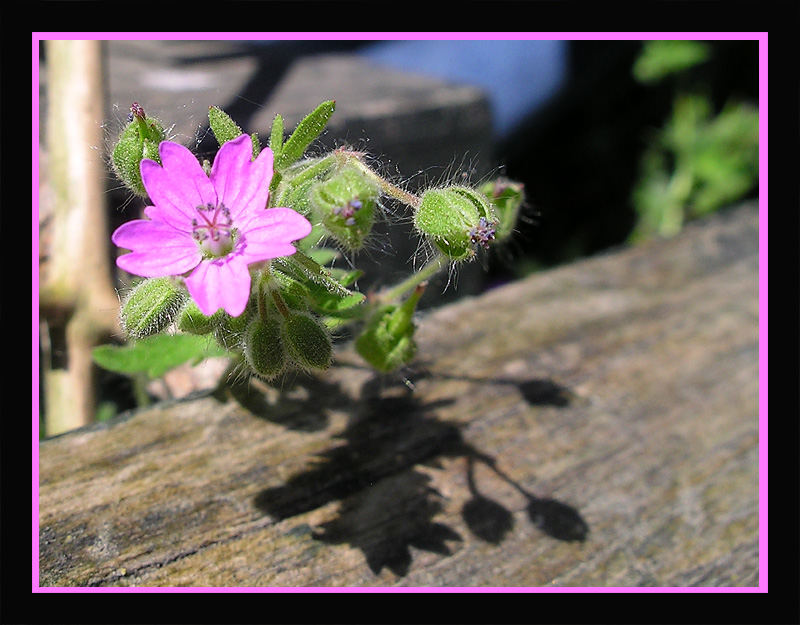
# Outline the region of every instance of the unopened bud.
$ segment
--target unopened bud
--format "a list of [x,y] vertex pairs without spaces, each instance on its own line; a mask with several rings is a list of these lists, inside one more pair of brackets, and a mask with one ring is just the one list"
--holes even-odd
[[311,201],[315,221],[321,222],[327,233],[348,249],[357,250],[362,247],[373,226],[376,206],[381,192],[375,182],[367,178],[361,169],[351,164],[346,164],[327,180],[316,185],[311,192]]
[[189,299],[181,311],[177,322],[177,326],[180,331],[192,334],[200,335],[204,335],[213,331],[214,327],[211,317],[204,315],[195,302]]
[[372,366],[381,372],[388,373],[410,362],[415,355],[417,348],[413,336],[415,330],[413,315],[417,304],[425,288],[420,286],[414,292],[401,306],[389,305],[378,311],[370,320],[362,333],[355,341],[356,351]]
[[281,373],[284,369],[286,362],[284,347],[281,340],[280,321],[276,316],[270,316],[265,320],[257,317],[251,320],[244,333],[243,344],[245,360],[254,373],[268,379],[272,379]]
[[237,317],[233,317],[222,309],[219,310],[212,315],[210,319],[213,327],[213,333],[218,343],[226,350],[236,350],[241,348],[240,344],[244,333],[253,314],[254,307],[249,303],[242,314]]
[[324,326],[311,315],[291,312],[283,321],[283,331],[284,343],[289,354],[294,362],[303,369],[312,370],[324,370],[330,366],[332,358],[332,346],[330,337]]
[[450,260],[458,261],[473,257],[475,246],[488,247],[490,241],[494,240],[496,220],[493,207],[484,194],[468,187],[454,186],[442,189],[431,189],[422,193],[420,205],[414,216],[414,223],[419,232],[430,239]]
[[121,308],[120,317],[122,326],[128,335],[135,339],[143,338],[162,331],[173,321],[180,311],[188,295],[174,278],[166,277],[146,279],[137,284],[127,295]]
[[143,159],[149,159],[160,162],[158,148],[161,141],[165,140],[166,134],[160,121],[152,117],[146,116],[144,110],[138,103],[134,102],[132,106],[129,121],[113,150],[111,160],[115,173],[126,186],[135,193],[143,197],[148,196],[143,184],[140,171],[140,164]]

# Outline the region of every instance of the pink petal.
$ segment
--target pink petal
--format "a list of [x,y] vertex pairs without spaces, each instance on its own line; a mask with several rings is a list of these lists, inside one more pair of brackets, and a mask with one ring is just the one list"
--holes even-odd
[[210,179],[221,202],[229,209],[234,220],[244,212],[265,208],[269,197],[269,186],[273,173],[273,152],[268,148],[264,148],[254,162],[252,158],[252,140],[248,135],[244,134],[236,139],[225,143],[217,153],[210,175]]
[[249,299],[250,293],[251,277],[246,264],[237,255],[230,255],[223,258],[203,261],[185,281],[188,291],[200,310],[207,316],[213,315],[219,308],[223,308],[229,315],[236,317],[243,313]]
[[127,222],[118,227],[112,235],[112,242],[119,247],[134,250],[145,248],[157,250],[165,246],[174,247],[178,246],[193,247],[197,249],[190,234],[178,230],[162,222],[143,219]]
[[277,207],[256,212],[250,216],[245,224],[237,224],[250,241],[266,242],[275,240],[289,242],[301,239],[310,234],[312,227],[311,223],[304,217],[291,208]]
[[162,165],[148,159],[141,160],[140,169],[144,185],[152,201],[158,208],[162,219],[174,226],[186,231],[191,231],[191,221],[196,215],[196,207],[210,203],[215,206],[217,199],[213,186],[194,155],[182,145],[172,142],[165,141],[160,144],[159,149]]
[[118,257],[116,261],[119,267],[132,274],[147,277],[155,277],[182,274],[194,268],[201,260],[200,252],[190,235],[182,233],[163,223],[146,220],[135,220],[119,226],[112,236],[112,240],[117,246],[134,251]]
[[290,255],[296,251],[291,242],[306,237],[311,231],[312,227],[309,221],[300,214],[289,208],[274,208],[256,212],[251,217],[242,233],[243,245],[237,250],[247,264]]
[[192,253],[179,249],[165,249],[160,255],[155,255],[151,252],[133,252],[119,256],[116,260],[117,266],[129,273],[144,277],[156,277],[180,275],[194,268],[200,260],[199,255],[196,250]]

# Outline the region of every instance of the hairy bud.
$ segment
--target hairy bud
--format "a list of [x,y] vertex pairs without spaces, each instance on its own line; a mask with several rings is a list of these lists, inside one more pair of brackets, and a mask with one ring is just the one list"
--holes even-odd
[[311,204],[316,222],[321,222],[326,232],[347,249],[356,250],[361,248],[374,223],[375,211],[380,194],[378,186],[366,177],[360,169],[353,165],[347,164],[328,179],[316,185],[311,192]]
[[330,366],[332,358],[332,346],[330,336],[324,327],[313,315],[291,312],[283,320],[283,338],[288,353],[296,364],[303,369],[312,370],[324,370]]
[[468,187],[454,186],[442,189],[430,189],[422,194],[420,205],[414,216],[414,223],[418,231],[431,240],[445,256],[454,261],[464,260],[474,256],[476,246],[487,247],[495,237],[496,218],[491,204],[484,194]]
[[128,188],[139,196],[146,197],[147,193],[143,184],[140,171],[140,164],[143,159],[149,159],[161,162],[158,150],[160,142],[166,139],[166,134],[160,121],[152,117],[145,116],[144,109],[135,101],[131,107],[130,119],[113,150],[111,160],[115,173]]
[[413,315],[417,304],[425,288],[421,286],[400,306],[389,305],[381,309],[370,319],[361,335],[355,341],[356,351],[372,366],[381,372],[388,373],[410,362],[416,353],[416,344],[413,339],[414,330]]
[[177,281],[169,277],[146,279],[137,284],[127,295],[121,307],[120,318],[122,326],[127,334],[134,339],[143,338],[162,331],[172,322],[179,312],[187,297],[186,291],[179,285]]
[[245,360],[252,371],[258,375],[267,379],[271,379],[277,376],[284,370],[286,363],[285,351],[281,338],[280,320],[274,316],[269,316],[266,320],[259,318],[252,319],[246,329],[243,338],[243,348]]

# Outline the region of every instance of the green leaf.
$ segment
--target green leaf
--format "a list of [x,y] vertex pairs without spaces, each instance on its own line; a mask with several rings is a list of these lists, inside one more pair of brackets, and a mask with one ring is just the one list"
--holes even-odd
[[347,296],[352,294],[331,275],[331,270],[324,267],[298,250],[294,255],[278,258],[272,261],[275,267],[289,276],[303,282],[309,281],[314,284],[321,285],[329,292],[341,296]]
[[339,257],[339,253],[336,249],[330,248],[315,248],[308,251],[308,256],[321,265],[325,265]]
[[[218,107],[212,106],[209,109],[209,124],[220,146],[227,142],[235,139],[245,133],[233,120],[233,119]],[[253,158],[257,157],[261,149],[260,142],[256,133],[250,134],[253,147]]]
[[331,100],[322,103],[299,123],[295,130],[283,146],[281,153],[276,159],[275,169],[281,171],[299,159],[311,143],[321,134],[335,110],[335,101]]
[[331,268],[331,274],[343,287],[348,287],[352,284],[359,278],[364,275],[364,270],[350,270]]
[[211,106],[209,109],[209,124],[220,146],[227,142],[237,138],[243,133],[242,129],[237,125],[229,115],[216,106]]
[[283,119],[280,114],[276,114],[275,118],[274,118],[269,141],[269,146],[272,150],[276,158],[279,156],[283,146],[283,136],[284,130]]
[[170,370],[186,362],[190,361],[196,364],[207,358],[231,355],[216,345],[212,337],[192,335],[168,335],[160,334],[123,346],[103,345],[93,349],[92,356],[95,363],[108,370],[131,375],[145,373],[151,378],[158,378]]

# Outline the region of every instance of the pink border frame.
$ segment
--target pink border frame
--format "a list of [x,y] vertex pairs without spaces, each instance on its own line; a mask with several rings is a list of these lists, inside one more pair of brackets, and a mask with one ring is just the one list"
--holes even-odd
[[[32,284],[35,288],[32,300],[32,385],[33,407],[32,460],[32,591],[44,593],[163,592],[205,593],[212,592],[316,592],[467,592],[472,593],[495,592],[536,592],[559,593],[582,592],[611,593],[662,593],[667,592],[708,593],[764,593],[768,591],[768,394],[767,344],[768,248],[767,189],[768,153],[768,71],[768,32],[463,32],[459,33],[381,32],[247,32],[225,33],[193,32],[189,33],[119,32],[32,32],[32,101],[33,105],[32,152],[32,170],[33,232]],[[40,587],[39,582],[39,467],[39,367],[38,344],[39,336],[38,279],[39,107],[39,42],[46,39],[163,40],[233,40],[256,39],[289,40],[449,40],[495,39],[516,40],[654,40],[661,39],[746,40],[758,41],[759,67],[759,375],[759,585],[754,587],[731,587],[717,588],[695,587],[449,587],[444,588],[410,587],[403,588],[389,587],[142,587]]]

